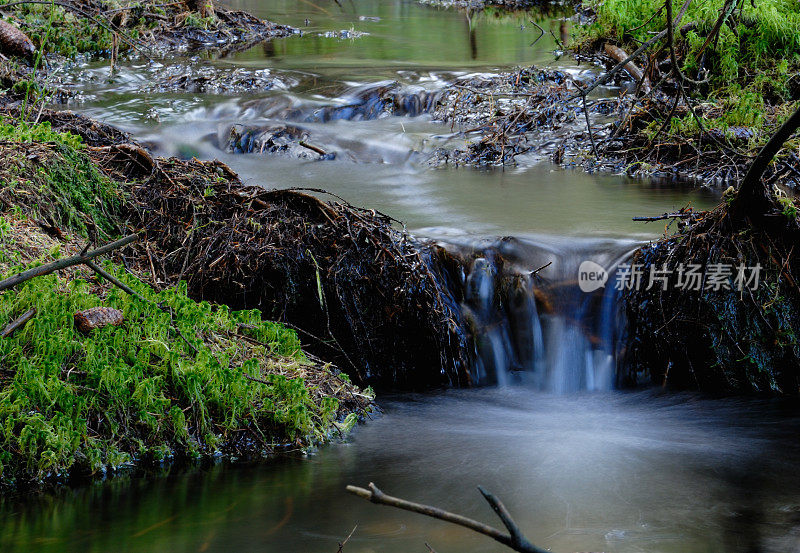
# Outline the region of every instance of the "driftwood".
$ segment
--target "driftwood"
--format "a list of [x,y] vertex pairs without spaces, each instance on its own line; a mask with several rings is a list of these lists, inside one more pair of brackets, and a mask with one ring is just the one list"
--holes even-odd
[[[14,287],[34,277],[41,276],[76,265],[85,264],[91,268],[91,264],[92,259],[120,248],[132,243],[138,240],[138,235],[134,234],[121,239],[91,251],[84,251],[77,255],[62,259],[24,271],[6,279],[0,281],[0,292]],[[92,270],[97,269],[96,264]],[[109,278],[107,275],[100,275]]]
[[298,144],[303,147],[315,152],[322,156],[328,155],[327,154],[327,152],[321,148],[308,143],[302,140],[301,139]]
[[36,315],[36,309],[34,308],[27,311],[6,326],[0,333],[0,338],[7,338],[13,335],[17,330],[21,328]]
[[385,494],[371,482],[368,489],[358,487],[350,485],[345,488],[348,492],[368,500],[374,503],[393,507],[421,514],[464,527],[487,536],[520,553],[551,553],[546,550],[533,545],[522,533],[501,501],[496,497],[479,486],[479,491],[491,506],[510,533],[505,533],[493,527],[472,519],[443,510],[435,507],[408,501]]

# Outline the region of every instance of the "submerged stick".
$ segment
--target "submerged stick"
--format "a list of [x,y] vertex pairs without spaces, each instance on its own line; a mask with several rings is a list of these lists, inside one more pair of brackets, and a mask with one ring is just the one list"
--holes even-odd
[[479,490],[495,511],[509,530],[509,535],[493,527],[472,519],[435,507],[408,501],[384,494],[374,483],[369,483],[369,490],[350,485],[345,488],[348,492],[378,504],[385,505],[421,514],[464,527],[489,537],[520,553],[551,553],[530,543],[521,532],[503,504],[496,497],[479,487]]
[[132,234],[121,239],[91,251],[84,251],[77,255],[62,259],[24,271],[6,279],[0,281],[0,291],[7,290],[35,277],[44,275],[79,264],[87,264],[94,258],[125,246],[138,240],[138,234]]
[[358,526],[357,524],[351,531],[347,537],[341,542],[337,545],[339,545],[338,552],[336,553],[343,553],[344,546],[345,546],[354,533]]

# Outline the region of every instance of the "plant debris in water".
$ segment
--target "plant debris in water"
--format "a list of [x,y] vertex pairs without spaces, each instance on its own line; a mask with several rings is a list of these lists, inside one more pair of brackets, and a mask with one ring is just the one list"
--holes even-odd
[[[515,164],[517,156],[530,154],[542,159],[550,158],[557,164],[569,164],[582,163],[590,139],[585,131],[584,106],[580,99],[575,98],[576,79],[568,73],[558,70],[542,70],[532,67],[489,77],[470,77],[458,81],[444,90],[433,114],[434,119],[448,123],[453,133],[447,138],[466,140],[466,147],[442,148],[430,159],[431,165],[503,166]],[[594,124],[618,108],[619,100],[614,97],[587,101],[586,107]],[[596,133],[595,139],[603,135]]]
[[[664,172],[679,178],[693,178],[717,186],[738,180],[754,154],[795,109],[800,96],[800,14],[795,3],[782,0],[762,0],[758,1],[720,0],[688,3],[684,17],[678,21],[684,2],[675,3],[674,55],[666,34],[666,13],[664,1],[648,0],[632,3],[625,0],[584,0],[581,11],[589,24],[575,28],[577,51],[604,59],[613,65],[622,60],[608,58],[609,47],[622,47],[621,54],[632,53],[648,40],[653,42],[634,62],[641,68],[641,75],[634,77],[636,93],[627,95],[621,105],[613,138],[599,145],[602,156],[620,159],[629,172],[651,173]],[[780,176],[786,186],[797,186],[800,169],[796,140],[786,143],[772,170]]]

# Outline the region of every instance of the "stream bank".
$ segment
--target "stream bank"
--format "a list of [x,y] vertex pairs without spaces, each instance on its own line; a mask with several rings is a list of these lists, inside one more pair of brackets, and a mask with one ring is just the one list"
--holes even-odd
[[[3,492],[19,491],[163,463],[215,458],[238,459],[265,457],[283,449],[307,448],[344,433],[371,409],[372,391],[360,391],[339,369],[303,351],[295,330],[265,319],[258,310],[232,310],[223,305],[189,300],[185,283],[169,287],[148,269],[148,262],[162,253],[144,242],[135,252],[123,251],[102,267],[133,291],[126,293],[86,270],[72,269],[23,282],[0,296],[4,335],[0,340],[0,417],[2,424],[0,471]],[[104,243],[132,227],[133,175],[142,176],[143,162],[158,163],[116,129],[67,112],[38,111],[41,122],[34,124],[15,118],[14,108],[7,107],[2,118],[3,187],[0,191],[0,273],[4,278],[30,267],[85,251],[82,243]],[[82,328],[78,317],[100,306],[116,319],[92,330]],[[219,165],[198,163],[198,171],[207,168],[202,187],[230,184],[219,174]],[[176,174],[158,173],[173,185],[189,178],[185,162],[161,160],[178,166]],[[5,324],[31,313],[23,325],[13,330]],[[114,178],[125,174],[132,180],[123,183]]]

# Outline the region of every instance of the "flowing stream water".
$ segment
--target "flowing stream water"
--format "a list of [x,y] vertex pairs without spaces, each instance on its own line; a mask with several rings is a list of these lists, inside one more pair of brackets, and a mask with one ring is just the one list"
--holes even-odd
[[[534,543],[557,552],[800,552],[800,458],[797,450],[798,410],[784,402],[703,398],[695,395],[614,391],[614,370],[620,333],[625,332],[611,285],[591,295],[576,286],[578,264],[588,259],[610,269],[641,242],[657,237],[664,225],[633,223],[631,216],[658,214],[690,204],[703,209],[716,203],[713,194],[627,177],[560,169],[534,155],[506,170],[430,169],[425,160],[435,148],[462,140],[424,114],[383,117],[308,117],[326,106],[336,110],[373,87],[390,86],[432,94],[460,75],[495,72],[518,65],[554,66],[577,75],[598,71],[559,55],[557,38],[566,14],[472,14],[423,6],[412,0],[239,0],[232,5],[301,29],[302,34],[220,58],[124,63],[112,74],[106,61],[73,66],[66,76],[83,99],[72,108],[125,128],[159,154],[223,159],[248,182],[269,187],[325,188],[356,205],[379,209],[406,223],[408,230],[475,259],[464,267],[461,307],[475,325],[478,360],[473,372],[486,388],[380,399],[384,412],[356,430],[346,442],[328,445],[308,455],[290,454],[257,466],[224,467],[141,480],[126,476],[52,496],[0,501],[0,551],[334,551],[356,524],[345,553],[426,551],[425,541],[438,551],[483,552],[504,550],[494,542],[450,525],[373,505],[344,493],[344,485],[374,482],[387,492],[500,524],[475,489],[480,484],[500,496]],[[259,153],[233,154],[225,146],[231,126],[284,125],[291,120],[337,156],[327,161]],[[205,67],[256,78],[256,89],[212,92],[154,90],[157,75],[168,70],[177,78]],[[498,282],[495,259],[500,254],[517,275],[502,309],[491,301]],[[549,289],[550,309],[538,308],[527,273],[551,262],[540,274]],[[547,32],[532,45],[539,33],[532,18]]]

